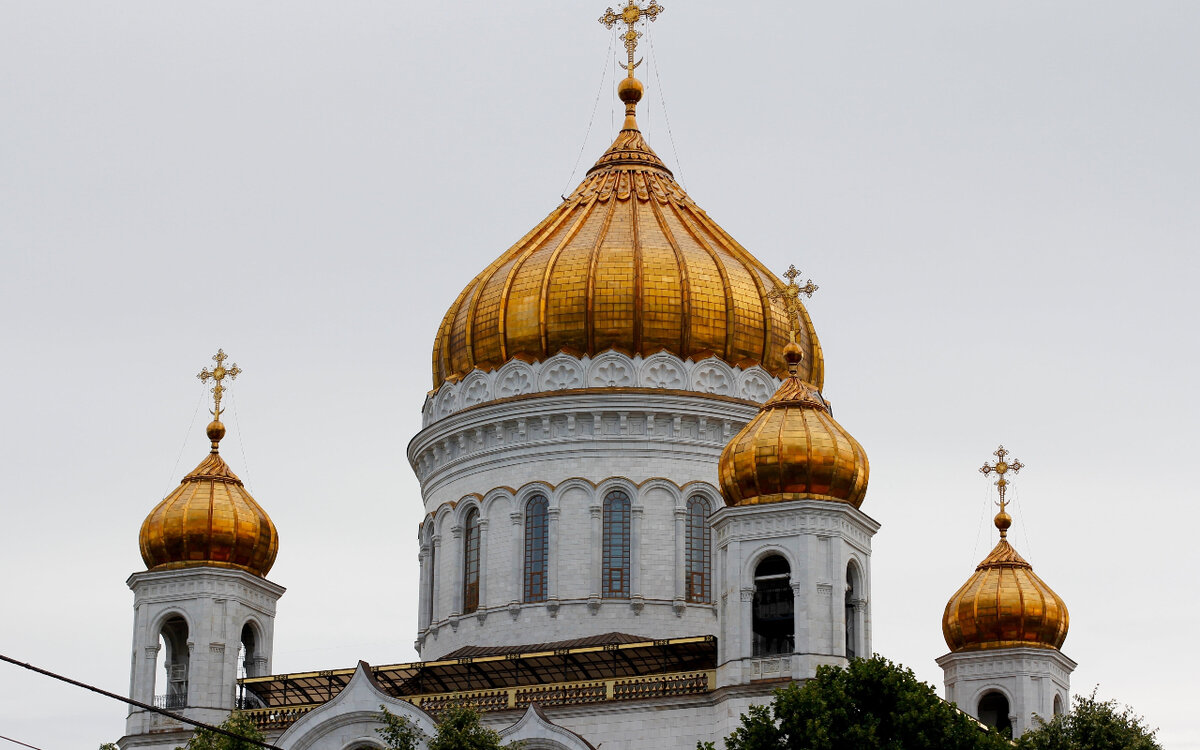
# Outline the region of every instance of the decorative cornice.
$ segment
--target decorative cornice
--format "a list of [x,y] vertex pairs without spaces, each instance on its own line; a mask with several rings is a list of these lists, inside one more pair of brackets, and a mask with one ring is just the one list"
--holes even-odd
[[714,356],[696,362],[663,352],[644,357],[630,356],[611,350],[593,357],[576,357],[562,353],[534,363],[513,359],[494,371],[476,369],[457,382],[446,382],[429,394],[423,407],[423,426],[428,426],[449,415],[489,402],[538,393],[605,388],[629,388],[686,392],[728,397],[760,404],[766,402],[782,382],[758,365],[744,369],[731,366]]

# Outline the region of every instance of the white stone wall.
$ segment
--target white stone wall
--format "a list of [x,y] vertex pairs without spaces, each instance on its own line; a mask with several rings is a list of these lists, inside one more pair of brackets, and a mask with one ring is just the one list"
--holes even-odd
[[[870,584],[871,540],[880,524],[848,504],[813,499],[770,504],[723,508],[711,519],[715,544],[715,591],[719,615],[718,686],[735,685],[762,679],[805,679],[811,677],[820,664],[846,664],[846,601],[848,569],[854,573],[853,614],[856,618],[855,647],[859,655],[871,655]],[[794,653],[760,657],[754,656],[752,626],[755,569],[760,562],[773,554],[787,559],[794,602]]]
[[944,670],[947,699],[972,716],[979,719],[979,701],[990,692],[999,692],[1008,700],[1014,738],[1038,725],[1036,716],[1048,721],[1054,716],[1054,699],[1058,696],[1063,712],[1070,709],[1070,675],[1077,664],[1056,649],[1023,647],[949,653],[936,660]]
[[[701,496],[714,511],[723,505],[716,487],[718,458],[726,443],[759,410],[756,401],[694,391],[618,386],[541,392],[486,402],[450,413],[427,426],[409,444],[409,458],[420,480],[427,517],[421,528],[421,600],[419,608],[417,648],[423,659],[433,659],[465,645],[512,645],[570,639],[616,631],[657,638],[716,633],[715,606],[684,602],[684,510],[690,496]],[[611,488],[625,491],[632,503],[631,596],[626,599],[603,598],[601,588],[601,506]],[[524,513],[529,497],[540,491],[550,500],[549,602],[523,603]],[[481,512],[481,574],[479,611],[463,615],[463,519],[471,507]]]
[[[226,718],[234,703],[238,653],[243,627],[249,623],[257,634],[257,674],[270,674],[276,604],[286,589],[257,576],[240,570],[210,567],[135,573],[126,581],[134,593],[135,620],[131,664],[130,697],[153,706],[156,694],[165,694],[165,675],[156,673],[160,634],[166,621],[176,616],[186,621],[189,655],[187,708],[173,710],[195,720],[218,724]],[[163,716],[135,708],[128,714],[126,735],[140,735],[182,729],[180,723]],[[143,746],[136,742],[122,747]]]

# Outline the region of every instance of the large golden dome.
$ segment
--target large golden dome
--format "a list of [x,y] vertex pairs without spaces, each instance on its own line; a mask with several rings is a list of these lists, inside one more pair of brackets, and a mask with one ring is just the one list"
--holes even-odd
[[265,577],[273,565],[278,549],[278,534],[271,519],[246,490],[242,482],[219,455],[218,444],[226,431],[220,421],[213,421],[206,431],[212,443],[211,453],[182,480],[181,484],[155,507],[143,522],[139,537],[141,554],[148,569],[159,570],[200,566],[237,568]]
[[[494,370],[513,358],[537,362],[561,352],[592,356],[611,348],[632,356],[664,351],[695,360],[714,355],[734,366],[760,365],[780,378],[787,373],[781,354],[788,341],[788,324],[782,306],[768,297],[782,283],[692,201],[641,135],[632,113],[642,87],[635,79],[626,78],[619,92],[629,114],[614,143],[588,172],[582,183],[543,221],[469,283],[444,316],[433,348],[433,387],[462,378],[474,369]],[[798,342],[806,355],[800,377],[818,387],[824,382],[821,348],[806,311],[801,308]]]
[[[829,407],[816,387],[793,374],[788,377],[755,417],[735,436],[722,452],[718,468],[722,495],[728,505],[752,505],[804,499],[838,501],[860,507],[866,494],[869,475],[869,463],[864,449],[831,415]],[[790,345],[784,352],[788,361],[799,360],[802,351]]]
[[1011,519],[1003,510],[996,518],[996,525],[1001,531],[1001,540],[987,557],[977,566],[976,571],[947,603],[943,618],[943,635],[952,652],[1002,648],[1025,647],[1060,648],[1065,640],[1069,625],[1069,615],[1064,601],[1034,573],[1031,565],[1023,559],[1005,538]]

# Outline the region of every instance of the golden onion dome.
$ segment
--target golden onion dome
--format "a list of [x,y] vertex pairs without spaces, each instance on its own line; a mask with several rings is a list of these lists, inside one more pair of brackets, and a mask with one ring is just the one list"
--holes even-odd
[[265,577],[274,563],[278,548],[278,533],[269,516],[246,490],[242,482],[219,455],[218,444],[225,433],[223,423],[215,420],[208,425],[207,433],[212,445],[210,454],[166,497],[153,509],[142,524],[139,538],[141,554],[148,570],[163,570],[200,566],[236,568]]
[[1012,518],[1002,510],[994,520],[1001,533],[1000,541],[987,557],[978,565],[975,572],[947,603],[943,618],[943,635],[952,652],[1015,647],[1060,648],[1065,640],[1069,625],[1069,615],[1064,601],[1033,572],[1032,566],[1019,555],[1005,537]]
[[[628,113],[622,130],[575,190],[535,228],[469,282],[444,316],[433,349],[433,387],[462,378],[476,368],[490,372],[514,358],[537,362],[561,352],[593,356],[609,349],[643,357],[660,351],[695,360],[715,356],[738,368],[760,365],[779,378],[787,374],[781,352],[789,339],[786,312],[768,296],[783,283],[694,203],[645,140],[636,123],[633,110],[642,93],[642,84],[631,77],[622,80],[618,91]],[[823,381],[823,357],[807,312],[801,306],[798,341],[805,354],[801,378],[820,387]]]
[[796,374],[803,348],[789,343],[784,353],[793,371],[755,417],[735,436],[722,452],[718,468],[722,494],[727,505],[748,505],[807,499],[844,502],[860,508],[866,493],[869,475],[869,464],[864,448],[832,416],[828,405],[815,385],[805,381]]

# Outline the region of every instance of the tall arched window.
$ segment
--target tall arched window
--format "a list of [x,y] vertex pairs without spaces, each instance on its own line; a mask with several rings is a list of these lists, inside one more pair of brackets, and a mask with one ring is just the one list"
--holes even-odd
[[524,573],[524,602],[540,602],[547,600],[547,572],[549,547],[548,524],[548,513],[549,507],[547,498],[542,495],[534,495],[526,505],[525,524]]
[[607,494],[603,503],[602,576],[602,596],[608,598],[627,598],[630,594],[630,574],[631,504],[628,495],[620,490],[614,490]]
[[426,560],[426,564],[428,568],[428,588],[426,594],[425,609],[427,626],[432,625],[434,620],[435,609],[436,575],[437,577],[436,560],[436,542],[431,538],[429,544],[428,552]]
[[857,656],[857,640],[856,615],[854,603],[856,593],[853,567],[848,565],[846,576],[846,588],[844,601],[845,643],[846,657],[851,660]]
[[464,523],[463,538],[463,553],[464,557],[463,574],[463,612],[468,613],[477,611],[479,604],[480,556],[480,537],[481,533],[478,510],[473,508],[467,513]]
[[686,517],[686,598],[688,602],[711,603],[710,574],[711,570],[710,551],[710,534],[708,518],[708,504],[704,499],[694,496],[687,502]]
[[762,560],[756,567],[752,619],[753,641],[753,656],[762,656],[793,653],[794,648],[794,597],[790,583],[790,566],[784,558],[778,555],[772,555]]

